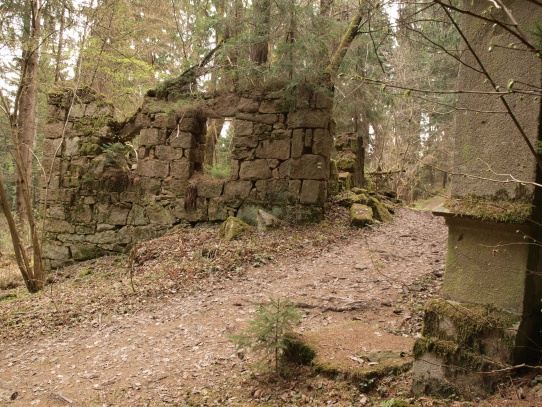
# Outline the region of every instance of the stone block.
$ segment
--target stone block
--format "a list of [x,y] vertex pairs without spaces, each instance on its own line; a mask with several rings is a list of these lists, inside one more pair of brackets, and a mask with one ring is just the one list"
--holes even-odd
[[119,197],[120,201],[121,202],[130,203],[138,201],[138,195],[134,192],[128,192],[124,191],[126,192],[121,192]]
[[186,210],[185,215],[185,219],[191,222],[204,222],[208,220],[208,208],[207,199],[198,197],[196,201],[196,209],[190,209]]
[[254,126],[252,122],[239,119],[235,119],[233,124],[234,126],[234,143],[236,138],[241,137],[252,136],[253,134],[253,128]]
[[312,148],[313,142],[313,130],[311,129],[306,129],[305,132],[305,139],[304,146],[308,148]]
[[262,101],[260,107],[259,112],[262,113],[283,113],[288,112],[288,109],[284,100],[280,99],[268,99]]
[[388,222],[393,220],[393,218],[386,207],[379,201],[375,198],[373,197],[369,197],[368,202],[368,204],[373,210],[374,215],[376,219],[382,222]]
[[242,97],[239,101],[237,107],[237,108],[240,112],[251,113],[257,113],[259,110],[260,103],[256,100]]
[[88,224],[86,225],[76,225],[75,230],[75,234],[76,232],[79,236],[83,235],[92,234],[96,232],[96,226],[93,224]]
[[282,162],[277,159],[266,159],[266,160],[268,164],[269,168],[275,170],[280,164]]
[[146,215],[146,212],[143,206],[137,204],[133,204],[131,209],[128,215],[126,223],[128,225],[132,225],[137,226],[148,225],[149,221]]
[[232,160],[230,166],[230,175],[229,179],[232,180],[238,180],[239,176],[239,170],[240,164],[239,166],[239,161],[232,156]]
[[224,180],[217,180],[203,179],[197,183],[197,196],[205,198],[212,198],[220,196],[222,194],[224,187]]
[[302,129],[295,129],[292,133],[291,156],[293,158],[299,158],[302,156],[304,149],[304,130]]
[[180,148],[174,148],[170,146],[163,145],[159,145],[155,147],[155,154],[156,158],[162,161],[169,161],[176,160],[182,158],[183,154],[183,150]]
[[307,205],[314,205],[323,206],[326,198],[326,182],[324,181],[312,180],[303,180],[301,189],[300,198],[300,203]]
[[177,124],[177,119],[178,121],[177,115],[174,111],[170,111],[166,113],[155,113],[154,118],[153,126],[159,128],[167,128],[172,129],[176,128]]
[[241,237],[246,236],[252,233],[252,227],[241,220],[235,217],[228,217],[224,223],[220,226],[219,236],[223,239],[227,241],[233,240]]
[[43,158],[41,163],[43,167],[46,171],[48,173],[52,172],[54,174],[58,174],[60,171],[61,166],[60,162],[62,161],[54,157],[48,156]]
[[138,156],[139,160],[146,158],[150,156],[150,152],[152,149],[153,148],[143,146],[139,146],[137,150],[138,152]]
[[290,171],[292,163],[292,159],[284,161],[280,164],[278,168],[273,170],[273,177],[276,178],[276,177],[281,178],[289,178],[290,176]]
[[60,148],[58,148],[62,142],[62,139],[44,139],[43,142],[43,150],[44,156],[49,157],[54,157],[52,156],[60,157],[62,156],[62,152]]
[[200,120],[194,117],[181,117],[180,121],[178,122],[178,126],[179,130],[184,132],[199,133],[203,133],[205,128],[205,120]]
[[298,159],[292,159],[288,174],[291,178],[298,179],[303,179],[326,180],[328,176],[328,161],[323,157],[319,155],[311,155],[307,154]]
[[[128,225],[123,227],[117,231],[118,240],[117,243],[124,245],[130,245],[138,241],[137,236],[137,232],[138,228],[132,225]],[[113,251],[123,252],[125,250],[122,248],[119,250],[114,248]]]
[[71,257],[70,251],[68,247],[56,244],[49,242],[45,242],[42,247],[42,255],[44,259],[58,260],[62,262],[70,259]]
[[117,232],[113,230],[107,230],[102,232],[98,232],[92,235],[88,235],[85,237],[86,241],[91,243],[98,244],[112,244],[117,243],[119,239],[118,240]]
[[[145,159],[138,162],[137,174],[144,177],[153,177],[165,179],[169,174],[169,164],[170,163],[154,159]],[[171,163],[173,164],[175,161]]]
[[[236,217],[237,218],[246,223],[252,225],[257,225],[258,212],[261,208],[261,205],[259,203],[255,203],[248,200],[243,203],[237,212]],[[268,210],[267,206],[265,209]]]
[[287,124],[288,128],[292,129],[301,128],[327,128],[330,120],[330,116],[329,113],[318,110],[300,110],[288,113]]
[[109,214],[110,203],[106,202],[99,202],[93,206],[93,218],[95,222],[101,223],[105,223]]
[[107,223],[114,225],[127,225],[127,219],[131,209],[131,204],[119,204],[117,205],[112,205],[110,208],[109,215],[107,221]]
[[299,200],[300,193],[302,182],[301,180],[289,180],[289,191],[290,199],[293,200],[293,203],[297,203]]
[[80,185],[80,181],[78,177],[71,177],[67,176],[62,178],[61,177],[62,182],[61,184],[63,188],[74,188],[79,186]]
[[[239,162],[239,160],[254,160],[255,156],[255,149],[247,148],[234,148],[232,151],[231,155],[232,159],[236,162]],[[236,175],[238,172],[237,170]]]
[[212,222],[213,221],[220,221],[225,220],[228,216],[228,212],[225,201],[224,197],[216,197],[209,199],[208,205],[208,220]]
[[50,123],[55,122],[59,122],[63,123],[66,117],[66,110],[59,106],[48,103],[46,111],[47,122]]
[[85,111],[86,105],[81,103],[74,103],[71,107],[69,111],[69,117],[72,118],[81,118],[85,115]]
[[162,193],[169,193],[175,196],[184,196],[187,186],[189,182],[188,178],[182,179],[174,178],[170,177],[165,179],[162,183]]
[[328,130],[319,128],[313,130],[313,139],[312,150],[314,154],[322,155],[327,158],[330,157],[333,144],[333,140],[332,136]]
[[206,112],[208,109],[210,117],[233,117],[240,110],[239,106],[241,98],[237,95],[233,93],[227,93],[219,96],[219,97],[208,100],[206,104]]
[[268,180],[260,180],[255,182],[255,190],[252,191],[256,193],[255,198],[259,200],[271,203],[282,202],[287,202],[290,198],[289,181],[285,179],[272,179]]
[[282,160],[286,160],[290,158],[290,144],[291,146],[290,138],[283,139],[271,139],[265,140],[260,142],[256,150],[256,158],[266,158]]
[[239,120],[249,121],[255,123],[262,123],[268,125],[272,125],[278,122],[279,118],[277,114],[273,114],[251,113],[238,113],[236,116],[236,121]]
[[191,176],[193,172],[194,168],[194,164],[185,158],[181,158],[183,159],[172,161],[170,164],[170,173],[171,177],[178,179],[188,180]]
[[75,261],[82,261],[96,258],[105,255],[105,251],[98,247],[97,245],[93,244],[83,243],[78,244],[71,244],[70,248],[72,256]]
[[169,137],[168,142],[171,147],[189,149],[196,147],[196,137],[192,133],[188,132],[182,132],[174,130]]
[[69,174],[72,176],[76,177],[80,177],[84,174],[88,172],[89,164],[89,160],[88,158],[83,156],[84,157],[75,157],[71,160],[68,169],[69,167]]
[[80,204],[70,208],[69,216],[72,223],[85,224],[92,222],[93,212],[90,205]]
[[233,140],[233,144],[234,148],[256,148],[258,145],[258,139],[253,134],[246,136],[239,136],[235,135]]
[[146,206],[146,210],[149,221],[151,224],[168,225],[172,225],[176,220],[170,210],[166,208],[155,202],[151,202],[150,204]]
[[227,181],[224,186],[224,197],[229,200],[242,200],[246,199],[249,195],[253,185],[251,181]]
[[151,122],[150,117],[146,114],[141,113],[143,112],[138,112],[135,116],[134,122],[133,124],[134,128],[139,128],[139,129],[143,128],[147,128],[151,126]]
[[53,219],[48,219],[45,224],[45,231],[49,233],[74,233],[75,229],[73,225],[67,221],[63,220]]
[[373,211],[369,206],[361,204],[353,204],[350,209],[350,225],[357,227],[364,227],[373,223]]
[[67,233],[65,234],[57,234],[56,239],[58,242],[67,243],[73,243],[82,242],[86,239],[84,234],[75,234]]
[[271,137],[271,134],[273,130],[273,126],[261,123],[256,123],[254,126],[254,136],[259,140],[265,140]]
[[319,87],[321,88],[316,89],[314,93],[314,105],[316,109],[321,109],[325,112],[326,111],[330,112],[333,108],[333,91],[329,89],[323,87]]
[[144,195],[148,194],[151,195],[157,195],[160,193],[162,185],[162,180],[157,178],[143,177],[139,177],[135,184],[138,190]]
[[143,146],[153,146],[165,143],[161,136],[159,129],[155,128],[145,128],[140,131],[139,140],[139,144]]
[[50,204],[47,209],[47,217],[51,219],[54,219],[65,220],[66,216],[65,214],[65,210],[64,206],[57,204]]
[[239,175],[241,180],[253,180],[268,179],[272,177],[271,169],[269,167],[266,160],[260,159],[252,161],[245,161],[241,163],[240,168]]
[[[54,192],[52,191],[57,191],[60,187],[60,177],[56,175],[53,175],[49,178],[47,186],[48,188],[48,193],[51,194]],[[50,195],[48,199],[54,200],[52,201],[57,200],[52,196],[54,195]]]
[[70,136],[72,132],[73,127],[73,123],[69,122],[65,125],[64,121],[55,121],[53,122],[48,122],[45,126],[44,130],[46,139],[57,139],[62,138],[63,134]]
[[79,144],[80,138],[78,137],[72,137],[74,138],[70,138],[64,139],[64,143],[62,155],[65,157],[71,157],[77,155],[79,155]]

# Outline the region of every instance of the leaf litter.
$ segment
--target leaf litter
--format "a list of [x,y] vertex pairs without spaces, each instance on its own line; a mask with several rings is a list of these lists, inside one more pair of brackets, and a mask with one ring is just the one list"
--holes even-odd
[[[183,228],[153,241],[138,244],[130,254],[92,260],[52,272],[46,290],[31,296],[21,287],[7,290],[0,303],[0,405],[8,395],[10,405],[146,406],[177,405],[227,405],[246,406],[313,405],[318,406],[377,405],[394,397],[420,406],[463,405],[458,401],[408,398],[409,373],[369,383],[353,383],[320,376],[305,367],[292,367],[291,375],[282,379],[251,369],[252,355],[239,352],[227,336],[243,328],[254,312],[257,304],[278,296],[290,298],[305,313],[299,331],[308,331],[351,321],[363,321],[374,326],[376,331],[411,338],[420,333],[423,302],[438,293],[443,275],[446,231],[443,221],[428,214],[399,209],[394,222],[363,230],[349,228],[347,210],[334,206],[321,224],[302,227],[290,225],[226,242],[219,239],[217,226]],[[334,357],[333,348],[346,348],[352,363],[361,363],[355,349],[357,343],[330,343],[329,357]],[[479,405],[499,405],[493,400]]]

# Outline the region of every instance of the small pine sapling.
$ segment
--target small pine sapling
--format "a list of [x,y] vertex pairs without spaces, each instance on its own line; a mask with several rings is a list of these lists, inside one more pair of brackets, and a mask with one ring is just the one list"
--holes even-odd
[[270,299],[269,303],[265,304],[260,304],[253,319],[249,321],[248,326],[243,333],[231,337],[238,347],[245,347],[262,355],[262,361],[266,362],[270,365],[274,365],[274,371],[280,375],[282,356],[288,345],[294,326],[301,322],[301,314],[297,308],[287,299],[276,298],[278,299]]

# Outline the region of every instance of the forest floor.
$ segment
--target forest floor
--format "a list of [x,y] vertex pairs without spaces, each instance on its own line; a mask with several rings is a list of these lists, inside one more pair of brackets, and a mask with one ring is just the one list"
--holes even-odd
[[[0,259],[0,281],[11,281],[0,290],[0,405],[16,406],[189,406],[212,405],[252,406],[431,406],[542,406],[542,391],[535,375],[509,381],[493,398],[471,402],[410,397],[411,373],[387,374],[376,380],[349,380],[345,373],[366,363],[360,355],[378,351],[393,351],[409,360],[414,339],[420,333],[423,305],[430,297],[438,295],[444,270],[447,231],[442,218],[435,217],[429,212],[398,208],[393,222],[359,230],[350,228],[345,208],[333,208],[322,224],[304,227],[289,226],[229,242],[219,240],[217,227],[181,229],[159,239],[138,245],[131,256],[108,257],[89,261],[54,272],[45,291],[30,296],[12,275],[6,252]],[[298,306],[304,317],[296,332],[319,341],[317,360],[337,367],[332,378],[305,367],[294,367],[282,378],[253,366],[257,355],[237,348],[230,335],[242,332],[260,304],[276,298],[286,298]]]

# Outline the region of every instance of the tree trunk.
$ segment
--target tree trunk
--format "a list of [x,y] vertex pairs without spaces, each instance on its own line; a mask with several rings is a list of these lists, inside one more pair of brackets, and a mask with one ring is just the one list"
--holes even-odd
[[61,70],[63,50],[64,41],[65,21],[65,9],[64,4],[61,5],[60,26],[58,36],[58,48],[56,58],[55,75],[54,84],[58,83],[61,79]]
[[41,246],[38,238],[36,229],[32,219],[33,230],[32,237],[34,257],[34,264],[30,264],[28,257],[18,231],[14,217],[9,208],[9,203],[2,179],[0,176],[0,207],[4,214],[7,221],[13,245],[15,257],[19,268],[28,291],[33,294],[44,288],[45,278],[41,258]]
[[362,19],[361,10],[359,7],[355,14],[351,20],[349,26],[347,30],[344,34],[339,45],[332,58],[327,68],[327,70],[332,77],[336,75],[343,60],[350,46],[355,38],[359,32],[359,26]]
[[18,96],[17,133],[17,142],[21,168],[18,169],[18,175],[16,191],[17,201],[16,211],[20,221],[27,218],[26,207],[24,200],[24,189],[30,190],[32,183],[32,153],[34,142],[34,136],[36,128],[36,104],[38,88],[38,76],[40,27],[40,7],[39,0],[28,0],[27,4],[28,10],[28,20],[25,25],[24,47],[22,54],[21,76]]
[[223,117],[218,119],[211,119],[209,125],[207,126],[206,141],[204,163],[204,165],[212,166],[215,162],[214,158],[215,156],[215,150],[216,144],[220,136],[225,120]]
[[252,61],[259,65],[267,63],[268,59],[268,55],[270,24],[270,17],[271,5],[270,0],[255,0],[254,5],[254,10],[255,42],[252,48],[251,57]]
[[39,51],[40,39],[40,13],[41,7],[40,0],[28,0],[26,4],[27,12],[24,28],[21,70],[21,77],[14,108],[14,113],[10,120],[15,160],[17,169],[16,202],[16,210],[21,224],[27,220],[31,237],[33,256],[33,260],[31,264],[23,245],[8,204],[2,181],[0,178],[0,203],[8,223],[17,261],[29,292],[34,293],[42,289],[45,283],[45,276],[42,264],[41,245],[34,218],[31,195],[32,177],[32,152],[37,122],[36,108],[37,104]]

